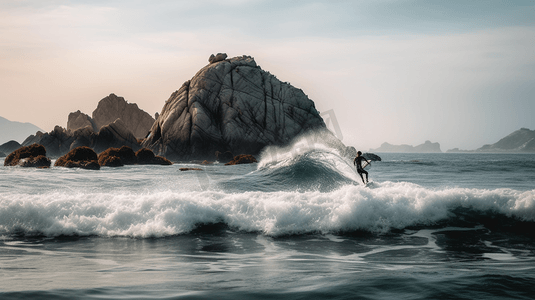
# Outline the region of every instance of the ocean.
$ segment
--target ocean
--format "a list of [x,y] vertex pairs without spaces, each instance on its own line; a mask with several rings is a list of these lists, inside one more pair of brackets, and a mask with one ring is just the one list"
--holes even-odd
[[[128,166],[116,168],[104,167],[98,171],[65,168],[33,169],[14,167],[0,167],[0,299],[535,299],[535,154],[422,154],[378,153],[383,161],[373,163],[369,171],[371,183],[364,187],[351,162],[327,146],[300,141],[285,149],[270,148],[259,157],[259,163],[233,166],[178,163],[171,166]],[[179,171],[184,167],[198,167],[203,171]]]

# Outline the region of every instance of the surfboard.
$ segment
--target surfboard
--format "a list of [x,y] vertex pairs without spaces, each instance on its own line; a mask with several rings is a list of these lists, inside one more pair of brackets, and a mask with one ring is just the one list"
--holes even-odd
[[371,169],[371,161],[369,162],[367,162],[363,160],[361,163],[361,167],[364,169],[369,169],[367,170]]
[[373,188],[371,189],[378,187],[378,186],[375,182],[371,181],[369,181],[369,182],[364,185],[364,186],[368,188]]

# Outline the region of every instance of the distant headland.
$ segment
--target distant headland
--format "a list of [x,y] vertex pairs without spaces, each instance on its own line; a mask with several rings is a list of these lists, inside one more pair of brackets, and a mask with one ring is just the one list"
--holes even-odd
[[370,152],[377,152],[382,153],[380,152],[401,153],[441,153],[440,144],[438,143],[433,143],[429,141],[424,142],[426,143],[415,146],[403,144],[401,145],[393,145],[386,142],[382,144],[379,148],[374,149],[370,149]]
[[[535,130],[531,130],[527,128],[521,128],[501,139],[497,142],[493,144],[488,144],[474,150],[464,150],[457,148],[447,150],[446,153],[535,153]],[[399,145],[393,145],[386,142],[382,144],[379,148],[370,149],[370,152],[387,153],[441,153],[440,144],[427,141],[425,143],[415,146],[405,144]]]
[[11,121],[7,119],[0,116],[0,145],[10,141],[22,142],[25,138],[32,134],[38,131],[43,131],[39,127],[35,125],[30,123],[26,123]]
[[446,152],[451,153],[535,153],[535,130],[531,130],[526,128],[521,128],[501,139],[497,142],[493,144],[488,144],[481,147],[475,150],[461,150],[457,148],[451,149]]

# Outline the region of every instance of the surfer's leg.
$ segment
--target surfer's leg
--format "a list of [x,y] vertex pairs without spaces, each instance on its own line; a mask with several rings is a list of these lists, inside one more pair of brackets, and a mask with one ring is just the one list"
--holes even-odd
[[357,171],[361,178],[364,184],[365,184],[364,178],[362,174],[364,171],[362,170],[357,170]]
[[[366,183],[368,183],[368,172],[367,171],[363,171],[363,172],[366,176]],[[362,178],[362,173],[361,176]]]

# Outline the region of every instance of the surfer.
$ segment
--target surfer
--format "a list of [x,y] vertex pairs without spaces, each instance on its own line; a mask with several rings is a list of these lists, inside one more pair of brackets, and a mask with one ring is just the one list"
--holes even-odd
[[[368,182],[368,172],[364,170],[362,165],[362,161],[366,161],[368,165],[370,163],[367,159],[362,156],[362,152],[358,150],[357,155],[354,160],[354,165],[356,165],[357,171],[361,178],[364,184],[367,184]],[[364,174],[366,175],[366,181],[364,181],[363,173]]]

